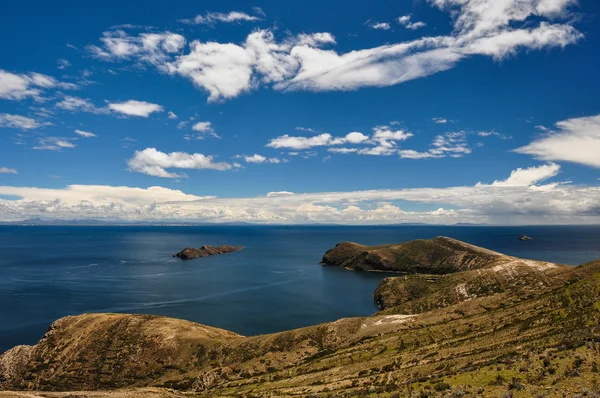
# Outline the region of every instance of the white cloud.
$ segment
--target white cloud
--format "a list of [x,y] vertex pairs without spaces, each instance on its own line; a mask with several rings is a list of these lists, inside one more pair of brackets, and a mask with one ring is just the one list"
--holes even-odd
[[444,124],[448,123],[448,120],[444,118],[438,117],[432,119],[435,123],[440,124]]
[[209,92],[209,101],[215,101],[235,97],[250,89],[251,81],[253,60],[251,54],[242,47],[231,43],[223,44],[212,42],[205,43],[198,41],[193,41],[190,45],[191,50],[189,54],[179,57],[175,63],[170,64],[171,72],[179,74],[191,80],[195,85],[204,89]]
[[192,128],[194,131],[203,132],[209,132],[213,131],[212,127],[211,122],[196,122],[192,127]]
[[71,64],[68,60],[64,59],[58,59],[57,62],[57,68],[61,70],[63,70],[70,67],[71,65]]
[[489,137],[494,136],[504,140],[508,140],[512,139],[512,137],[493,131],[479,131],[481,132],[477,132],[477,135],[481,137]]
[[419,29],[423,27],[427,26],[426,23],[420,21],[414,22],[411,21],[412,16],[410,15],[403,15],[405,16],[398,17],[397,20],[398,23],[406,28],[406,29],[415,30]]
[[287,159],[281,159],[273,157],[268,158],[264,156],[257,154],[252,155],[254,156],[244,156],[244,159],[246,163],[258,163],[256,164],[265,163],[272,163],[276,164],[283,163],[287,163]]
[[330,134],[324,133],[319,135],[311,137],[297,137],[286,135],[281,136],[271,140],[267,145],[268,147],[277,148],[306,149],[319,146],[325,146],[330,145],[333,138]]
[[46,122],[41,122],[35,119],[19,115],[0,113],[0,128],[12,128],[25,130],[29,130],[38,128],[51,124]]
[[130,170],[153,176],[167,178],[181,178],[187,175],[168,172],[166,169],[174,168],[177,169],[206,169],[223,171],[232,169],[232,165],[226,162],[215,162],[213,156],[208,156],[197,153],[192,154],[181,152],[164,153],[159,151],[154,148],[147,148],[141,151],[136,151],[131,159],[127,160]]
[[168,113],[168,119],[177,119],[178,117],[174,112],[170,111]]
[[135,116],[147,118],[151,114],[155,112],[163,112],[163,107],[159,105],[143,101],[129,100],[121,103],[109,103],[108,108],[113,111],[126,115],[131,116]]
[[385,22],[380,22],[378,23],[373,23],[369,24],[370,27],[377,30],[390,30],[391,28],[390,24]]
[[[560,18],[565,17],[574,1],[562,0],[505,0],[494,2],[487,0],[429,0],[432,5],[452,14],[454,18],[454,32],[444,36],[427,36],[414,40],[370,48],[358,49],[344,53],[322,47],[335,44],[335,38],[328,32],[290,36],[278,41],[271,30],[253,31],[242,44],[193,41],[187,54],[182,54],[186,38],[169,32],[130,36],[120,30],[103,33],[100,46],[88,46],[89,50],[99,58],[110,60],[132,59],[137,62],[153,64],[161,72],[184,77],[209,94],[209,101],[220,101],[238,96],[262,85],[270,85],[277,90],[300,90],[319,91],[354,90],[363,87],[378,87],[389,86],[424,77],[453,68],[462,60],[477,55],[487,56],[499,60],[514,55],[520,50],[536,50],[567,46],[582,39],[583,35],[572,26],[574,18],[565,23],[555,22]],[[412,30],[421,27],[424,23],[412,22],[410,16],[403,16],[397,21]],[[227,21],[226,13],[221,18]]]
[[447,132],[441,135],[436,136],[433,141],[429,150],[422,152],[411,150],[403,150],[399,151],[399,157],[407,159],[417,159],[440,158],[448,157],[459,158],[472,152],[471,148],[469,148],[467,140],[467,134],[461,131],[459,132]]
[[105,108],[99,108],[94,105],[90,99],[83,98],[71,96],[65,96],[62,100],[56,103],[56,107],[60,109],[66,110],[72,112],[79,112],[77,111],[99,114],[104,114],[110,112]]
[[69,138],[53,137],[41,137],[37,139],[37,145],[33,147],[33,149],[40,150],[45,150],[60,151],[66,148],[74,148],[77,146],[71,142]]
[[0,174],[4,173],[7,174],[18,174],[17,170],[12,168],[2,167],[0,167]]
[[209,12],[204,15],[198,15],[192,19],[183,19],[178,22],[187,24],[198,25],[213,25],[219,22],[222,23],[229,23],[248,22],[259,21],[261,18],[254,16],[248,14],[243,12],[237,11],[232,11],[228,13],[214,12]]
[[495,181],[491,186],[504,187],[528,187],[534,185],[539,182],[546,180],[555,176],[559,173],[560,169],[559,165],[552,163],[549,164],[535,167],[526,168],[526,169],[519,168],[513,171],[508,179],[500,181]]
[[[468,186],[433,188],[416,188],[339,192],[293,193],[285,191],[271,192],[264,196],[232,198],[200,197],[161,187],[141,188],[73,185],[62,189],[47,189],[22,187],[0,186],[0,195],[19,197],[15,200],[0,199],[0,220],[15,220],[35,217],[68,219],[79,218],[93,218],[126,220],[241,221],[268,223],[332,222],[347,224],[372,224],[410,222],[424,222],[440,224],[452,224],[458,222],[482,222],[508,224],[538,224],[577,223],[596,224],[600,221],[600,187],[564,184],[534,185],[556,174],[556,166],[544,165],[513,172],[506,181]],[[415,211],[400,207],[396,201],[419,203],[424,210]],[[171,165],[178,162],[171,159],[165,162]]]
[[76,89],[77,85],[70,83],[61,82],[50,76],[33,72],[26,74],[16,74],[0,69],[0,99],[15,100],[21,100],[30,97],[38,100],[42,100],[41,95],[44,89]]
[[386,126],[378,126],[373,129],[373,133],[370,137],[359,132],[352,132],[342,137],[333,137],[331,134],[325,133],[310,137],[303,137],[284,135],[271,140],[266,147],[280,148],[301,149],[305,149],[323,146],[348,145],[361,145],[364,147],[358,148],[328,148],[328,151],[332,153],[345,154],[356,153],[364,155],[371,155],[384,156],[394,154],[397,150],[397,141],[404,141],[413,136],[413,134],[402,130],[393,130]]
[[349,144],[358,144],[366,142],[369,138],[369,137],[359,132],[352,132],[343,137],[335,138],[331,140],[330,144],[332,145]]
[[85,138],[88,138],[97,137],[97,135],[93,133],[85,131],[79,130],[75,130],[75,132],[76,134],[81,136]]
[[600,115],[595,116],[570,119],[556,123],[557,131],[548,131],[543,135],[529,144],[515,150],[515,152],[531,155],[540,160],[553,161],[564,161],[581,164],[594,167],[600,167]]
[[[188,134],[184,135],[184,139],[189,140],[195,139],[198,140],[202,140],[208,135],[219,139],[221,138],[214,130],[212,126],[211,122],[205,121],[197,122],[192,126],[192,130],[196,132],[196,134]],[[187,122],[182,122],[178,124],[178,128],[183,128],[187,126]]]
[[428,152],[419,152],[415,150],[411,150],[409,149],[407,150],[401,150],[398,152],[401,158],[408,159],[421,159],[434,158],[438,158],[441,156]]
[[142,62],[146,62],[155,66],[161,71],[165,71],[165,64],[171,56],[178,54],[184,47],[186,42],[185,38],[181,35],[169,32],[157,33],[143,33],[137,36],[131,36],[122,30],[106,31],[100,39],[102,43],[102,47],[94,45],[87,46],[86,49],[92,56],[101,60],[112,62],[134,58]]

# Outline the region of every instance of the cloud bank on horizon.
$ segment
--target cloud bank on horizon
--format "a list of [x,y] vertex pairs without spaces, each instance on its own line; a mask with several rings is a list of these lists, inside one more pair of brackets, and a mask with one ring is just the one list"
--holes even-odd
[[[0,222],[33,218],[226,222],[387,224],[422,222],[440,224],[467,223],[600,224],[600,186],[589,177],[600,165],[600,102],[586,107],[587,115],[572,107],[567,117],[545,118],[542,125],[526,119],[533,134],[524,138],[496,122],[488,127],[486,117],[473,114],[477,127],[469,127],[449,113],[456,99],[469,98],[468,87],[449,93],[444,107],[427,102],[439,83],[429,83],[429,79],[449,76],[476,61],[492,61],[489,72],[524,61],[531,70],[544,67],[543,55],[585,45],[586,33],[578,27],[584,12],[576,0],[426,0],[426,8],[449,19],[450,26],[436,26],[427,15],[404,11],[388,18],[369,18],[361,24],[368,41],[312,27],[294,32],[282,27],[261,8],[193,13],[169,22],[170,29],[131,24],[114,25],[93,35],[99,39],[80,45],[66,44],[75,56],[56,55],[52,61],[57,77],[40,68],[0,66]],[[336,120],[340,128],[288,127],[282,109],[301,109],[309,120]],[[413,100],[428,112],[426,117],[412,118],[409,109],[399,120],[377,116],[389,107],[416,109],[404,94],[422,90],[426,94]],[[355,99],[357,91],[369,97],[350,111],[338,105],[348,95]],[[53,174],[51,184],[40,179],[44,169],[59,168],[69,179]],[[303,99],[327,96],[333,100],[317,109]],[[326,174],[341,180],[331,192],[321,180]],[[386,106],[373,110],[368,104],[377,96],[385,97]],[[365,115],[355,128],[343,120],[364,111]],[[336,161],[345,165],[328,174],[324,170]],[[424,172],[411,180],[410,174],[421,167]],[[178,100],[191,94],[197,96],[195,101]],[[71,156],[65,163],[54,156]],[[246,97],[257,100],[239,105]],[[230,128],[238,116],[244,120]],[[126,76],[139,77],[134,84]],[[498,96],[499,105],[508,98]],[[574,182],[580,175],[585,182]]]

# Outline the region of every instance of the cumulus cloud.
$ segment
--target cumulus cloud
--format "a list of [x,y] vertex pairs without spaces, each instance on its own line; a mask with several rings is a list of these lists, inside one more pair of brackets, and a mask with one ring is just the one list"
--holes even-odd
[[508,179],[499,181],[494,181],[493,186],[503,187],[524,186],[528,187],[553,177],[557,175],[560,170],[560,166],[551,162],[550,164],[534,167],[527,168],[525,169],[519,168],[513,171]]
[[438,117],[432,119],[435,123],[440,124],[444,124],[448,123],[448,120],[444,118]]
[[85,131],[79,130],[75,130],[75,132],[76,134],[85,138],[90,138],[97,137],[97,135],[93,133]]
[[[265,29],[252,32],[243,43],[228,43],[191,41],[188,53],[182,54],[185,42],[182,36],[168,32],[130,36],[122,31],[104,32],[100,46],[89,46],[88,50],[99,58],[113,61],[131,59],[139,63],[150,63],[162,72],[187,78],[209,95],[209,101],[220,101],[238,96],[262,85],[269,85],[278,90],[302,90],[319,91],[354,90],[363,87],[376,87],[389,86],[424,77],[453,68],[461,61],[472,56],[486,56],[497,60],[509,57],[521,50],[537,50],[568,46],[584,37],[573,25],[572,19],[561,24],[574,2],[565,0],[507,0],[500,2],[485,0],[429,0],[430,4],[454,16],[454,31],[446,36],[425,36],[415,40],[345,52],[340,52],[324,47],[336,45],[335,38],[327,32],[289,36],[277,41],[272,30]],[[410,16],[403,16],[397,21],[412,30],[424,25],[419,22],[411,22]]]
[[163,111],[163,107],[159,105],[143,101],[130,100],[120,103],[109,103],[108,108],[113,111],[129,116],[135,116],[147,118],[150,114]]
[[[161,187],[141,188],[72,185],[62,189],[52,189],[0,186],[0,195],[17,196],[15,200],[0,199],[0,220],[14,220],[34,217],[55,218],[95,218],[125,220],[242,221],[264,223],[287,223],[330,222],[352,224],[374,224],[408,222],[424,222],[440,224],[450,224],[458,222],[482,222],[512,224],[598,223],[600,219],[600,187],[563,184],[535,185],[551,177],[558,171],[555,165],[549,164],[527,169],[515,170],[508,179],[488,184],[439,188],[417,188],[340,192],[294,193],[283,191],[256,197],[229,198],[199,197]],[[401,207],[397,201],[419,203],[424,210],[416,211]]]
[[552,130],[548,130],[541,136],[529,144],[515,150],[515,152],[531,155],[540,160],[555,161],[564,161],[581,164],[594,167],[600,167],[600,115],[570,119],[556,123],[556,131]]
[[170,111],[168,113],[168,118],[171,119],[177,119],[178,117],[174,112]]
[[169,172],[165,169],[204,169],[224,171],[225,170],[230,170],[234,167],[226,162],[215,162],[213,156],[209,156],[198,153],[191,154],[183,152],[175,152],[167,153],[161,152],[154,148],[147,148],[141,151],[136,151],[131,159],[127,160],[130,170],[146,174],[152,176],[167,178],[183,178],[188,177],[184,174],[180,174]]
[[0,175],[1,173],[10,174],[18,174],[17,170],[12,168],[2,167],[0,167]]
[[373,129],[373,134],[369,136],[359,132],[353,132],[341,137],[334,137],[328,133],[324,133],[310,137],[294,136],[284,135],[276,138],[269,141],[266,147],[295,149],[299,150],[325,146],[330,147],[338,145],[362,145],[362,148],[328,148],[329,152],[342,154],[357,153],[365,155],[389,155],[397,151],[397,142],[406,140],[414,135],[413,134],[402,130],[393,130],[386,126],[378,126]]
[[42,94],[45,89],[76,89],[77,85],[70,83],[61,82],[50,76],[38,73],[32,72],[25,74],[16,74],[0,69],[0,99],[14,100],[18,101],[29,97],[40,100]]
[[187,24],[198,25],[214,25],[217,23],[228,23],[251,22],[260,20],[261,18],[256,16],[250,15],[246,13],[238,11],[232,11],[228,13],[214,12],[209,12],[204,15],[198,15],[192,19],[183,19],[178,22]]

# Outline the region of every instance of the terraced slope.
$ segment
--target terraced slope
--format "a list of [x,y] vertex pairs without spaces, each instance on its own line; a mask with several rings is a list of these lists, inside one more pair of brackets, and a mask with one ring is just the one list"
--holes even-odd
[[[0,387],[5,389],[54,391],[111,390],[111,393],[78,392],[67,395],[43,392],[43,396],[114,397],[161,396],[252,397],[383,397],[488,396],[492,397],[589,396],[600,393],[598,366],[600,359],[600,260],[577,267],[551,267],[545,284],[528,284],[442,305],[429,305],[428,311],[417,314],[415,302],[436,303],[442,289],[464,290],[455,282],[468,283],[466,276],[460,281],[449,278],[479,270],[468,271],[441,277],[440,289],[430,288],[423,294],[407,295],[383,313],[371,317],[343,319],[335,322],[264,336],[242,337],[233,333],[188,322],[159,317],[133,315],[91,314],[58,320],[35,347],[17,347],[0,357]],[[509,286],[495,277],[481,278],[492,285]],[[514,280],[534,275],[519,268]],[[403,307],[416,309],[412,314],[400,313]]]

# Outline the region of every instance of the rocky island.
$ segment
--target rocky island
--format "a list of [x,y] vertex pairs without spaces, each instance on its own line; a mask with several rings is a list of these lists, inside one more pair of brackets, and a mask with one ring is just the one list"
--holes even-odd
[[351,242],[345,242],[338,244],[324,255],[321,264],[329,266],[337,266],[360,271],[378,271],[403,273],[446,274],[455,272],[487,268],[508,263],[521,262],[522,260],[463,242],[447,237],[437,237],[432,239],[422,240],[415,240],[403,243],[377,246],[367,246]]
[[[600,260],[574,267],[511,257],[448,238],[435,238],[396,245],[370,247],[354,244],[341,244],[324,256],[328,264],[366,270],[396,270],[406,274],[382,280],[375,295],[382,310],[372,316],[342,319],[318,325],[266,335],[245,337],[232,332],[186,321],[149,315],[87,314],[63,318],[55,322],[35,346],[17,346],[0,356],[0,394],[1,398],[14,396],[139,398],[144,397],[389,397],[522,397],[597,396],[600,383]],[[30,394],[10,391],[43,391]]]
[[188,260],[215,255],[223,254],[237,251],[243,249],[243,246],[231,246],[227,245],[217,246],[212,246],[206,245],[199,248],[188,247],[184,249],[180,252],[173,255],[173,257],[177,257],[183,260]]

